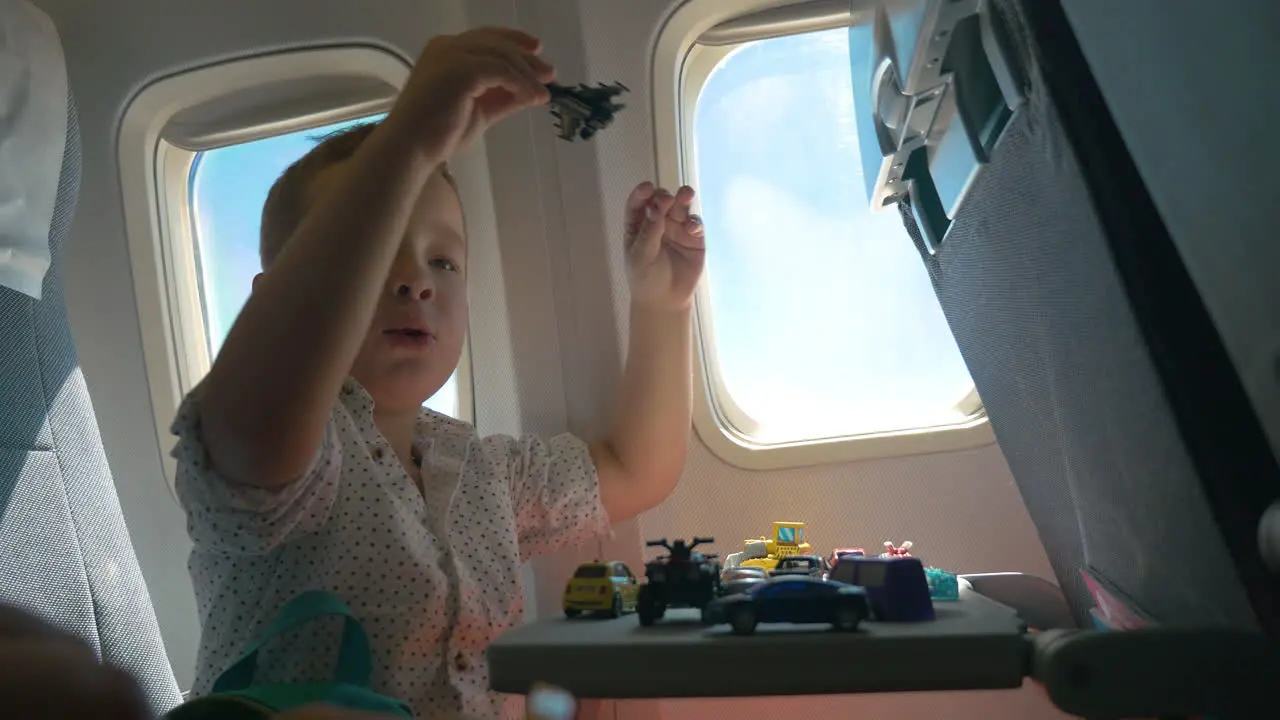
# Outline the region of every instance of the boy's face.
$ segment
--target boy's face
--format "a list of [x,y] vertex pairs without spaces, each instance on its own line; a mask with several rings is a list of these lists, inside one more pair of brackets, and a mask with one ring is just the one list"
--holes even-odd
[[379,411],[415,411],[442,387],[458,365],[467,325],[466,262],[467,256],[461,203],[451,184],[438,172],[430,178],[417,204],[381,294],[372,324],[354,363],[352,375],[372,396]]

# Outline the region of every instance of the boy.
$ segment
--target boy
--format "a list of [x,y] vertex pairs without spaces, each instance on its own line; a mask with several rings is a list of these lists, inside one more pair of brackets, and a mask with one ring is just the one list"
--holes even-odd
[[[675,196],[644,182],[629,197],[625,231],[632,292],[629,357],[617,401],[617,418],[604,439],[589,445],[569,434],[550,439],[477,436],[473,427],[421,408],[457,367],[466,324],[466,244],[462,208],[444,164],[495,122],[515,112],[544,104],[555,71],[539,57],[540,41],[516,30],[484,29],[430,40],[392,111],[381,124],[324,142],[282,176],[264,206],[262,245],[264,269],[205,381],[185,400],[176,420],[178,487],[195,545],[191,565],[203,623],[195,693],[203,693],[285,601],[306,590],[330,589],[349,603],[369,632],[374,652],[374,689],[409,702],[419,717],[496,717],[502,701],[489,692],[483,653],[491,640],[522,619],[520,564],[529,558],[583,542],[660,502],[672,491],[683,469],[691,411],[691,307],[704,256],[701,222],[689,210],[693,190],[682,188]],[[330,679],[338,634],[326,625],[304,630],[262,651],[259,681]]]

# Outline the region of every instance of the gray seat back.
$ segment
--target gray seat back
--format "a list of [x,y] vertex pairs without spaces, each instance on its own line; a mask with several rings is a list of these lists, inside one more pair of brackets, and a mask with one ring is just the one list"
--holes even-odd
[[74,213],[80,178],[80,137],[74,105],[69,98],[66,146],[60,176],[55,214],[49,237],[53,263],[45,276],[40,301],[0,285],[0,603],[26,608],[87,642],[103,661],[127,670],[140,681],[157,715],[178,703],[180,697],[106,461],[91,401],[80,369],[67,320],[60,262]]
[[[1081,572],[1093,573],[1160,624],[1280,629],[1276,579],[1262,565],[1255,534],[1261,514],[1280,492],[1280,472],[1219,336],[1119,135],[1058,2],[1051,0],[997,0],[983,33],[956,26],[983,40],[983,50],[962,58],[952,53],[933,61],[962,75],[950,89],[979,107],[992,100],[973,91],[984,77],[972,68],[1001,53],[989,37],[1004,37],[1007,66],[993,71],[987,85],[1010,99],[998,142],[971,148],[984,161],[970,184],[933,179],[955,166],[927,165],[922,150],[906,149],[910,199],[900,205],[1008,461],[1078,623],[1088,626],[1093,600]],[[935,29],[917,34],[926,40],[941,36]],[[948,196],[946,186],[965,190]]]

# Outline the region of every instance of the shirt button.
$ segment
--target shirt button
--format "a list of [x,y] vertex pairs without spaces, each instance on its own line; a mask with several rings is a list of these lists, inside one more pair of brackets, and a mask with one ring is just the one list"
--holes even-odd
[[384,453],[383,449],[379,447],[375,447],[372,454],[375,461],[382,461]]
[[466,671],[469,666],[468,662],[464,654],[460,650],[455,656],[455,666],[460,671]]

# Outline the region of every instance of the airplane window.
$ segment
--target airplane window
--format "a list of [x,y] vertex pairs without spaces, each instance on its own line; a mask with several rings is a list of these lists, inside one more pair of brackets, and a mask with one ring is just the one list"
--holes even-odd
[[975,389],[919,257],[895,210],[871,213],[866,200],[854,120],[846,28],[746,42],[721,60],[699,91],[692,121],[692,168],[708,233],[707,285],[700,307],[720,414],[752,441],[765,445],[957,425],[972,419],[974,410],[964,402]]
[[[215,357],[234,320],[250,293],[252,279],[261,269],[258,251],[261,210],[270,187],[283,171],[314,145],[317,138],[351,125],[381,118],[375,116],[219,148],[198,154],[192,167],[189,183],[202,307],[210,356]],[[425,403],[428,408],[458,418],[461,412],[456,370],[438,393]]]

